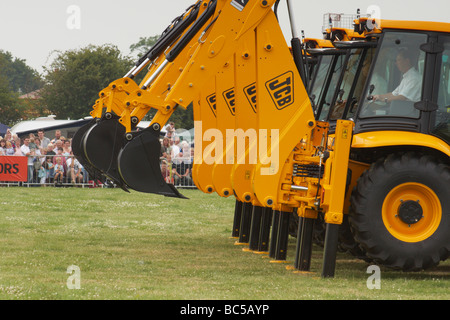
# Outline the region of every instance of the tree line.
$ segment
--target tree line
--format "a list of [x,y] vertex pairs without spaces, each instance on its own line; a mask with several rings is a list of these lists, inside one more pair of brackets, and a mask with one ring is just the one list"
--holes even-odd
[[[131,57],[123,55],[117,47],[109,44],[103,45],[90,45],[80,49],[55,52],[53,61],[44,70],[43,74],[40,74],[26,64],[26,60],[16,58],[9,52],[0,51],[0,122],[11,126],[18,122],[44,116],[55,115],[57,119],[79,119],[88,116],[95,102],[98,98],[98,93],[113,81],[124,76],[136,62]],[[193,125],[192,107],[186,111],[181,109],[176,110],[171,119],[178,128],[192,129]],[[135,52],[141,55],[146,53],[157,40],[157,36],[141,37],[138,42],[130,46],[131,53]],[[19,98],[22,96],[37,91],[38,99]],[[142,120],[151,120],[152,114],[151,112]]]

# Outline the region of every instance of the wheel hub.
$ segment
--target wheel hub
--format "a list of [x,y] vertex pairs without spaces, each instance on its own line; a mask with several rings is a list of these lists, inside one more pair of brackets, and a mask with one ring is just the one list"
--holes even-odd
[[419,201],[407,200],[409,201],[403,201],[399,207],[398,210],[398,217],[405,223],[409,225],[414,224],[421,220],[423,217],[423,211],[422,207],[419,203]]

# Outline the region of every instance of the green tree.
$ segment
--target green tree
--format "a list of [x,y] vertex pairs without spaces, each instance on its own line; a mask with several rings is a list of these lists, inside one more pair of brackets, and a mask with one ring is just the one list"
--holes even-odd
[[[130,48],[131,54],[136,53],[137,53],[137,57],[140,58],[146,54],[150,49],[157,41],[159,37],[160,36],[150,36],[148,37],[140,37],[138,42],[131,45]],[[146,72],[145,71],[141,71],[136,77],[135,79],[134,79],[139,85],[144,78]]]
[[22,113],[23,107],[18,98],[18,94],[10,90],[10,84],[7,78],[3,76],[0,76],[0,118],[2,123],[11,126],[15,124],[19,120],[23,117]]
[[175,125],[175,128],[180,128],[188,130],[194,128],[193,111],[193,107],[191,103],[186,109],[179,107],[175,110],[170,119],[170,121],[173,121]]
[[8,80],[10,89],[15,92],[23,94],[31,92],[36,90],[42,88],[43,82],[38,72],[26,64],[26,60],[16,58],[9,52],[5,52],[0,50],[0,74],[4,76]]
[[46,73],[45,77],[46,83],[42,91],[42,95],[45,104],[49,110],[59,118],[67,118],[78,119],[89,115],[93,105],[98,98],[98,93],[113,81],[124,76],[133,64],[129,57],[124,57],[120,52],[116,46],[110,45],[96,46],[90,45],[78,50],[71,50],[64,52],[59,52],[50,66],[44,69]]
[[150,49],[156,42],[159,38],[159,36],[150,36],[148,37],[140,37],[138,42],[130,46],[131,53],[137,52],[138,55],[141,56],[147,53]]
[[43,115],[45,107],[41,106],[37,107],[37,103],[23,100],[18,98],[22,94],[29,93],[43,87],[43,82],[38,72],[27,65],[25,60],[14,57],[11,53],[0,50],[0,119],[2,123],[12,126],[19,121],[36,117]]

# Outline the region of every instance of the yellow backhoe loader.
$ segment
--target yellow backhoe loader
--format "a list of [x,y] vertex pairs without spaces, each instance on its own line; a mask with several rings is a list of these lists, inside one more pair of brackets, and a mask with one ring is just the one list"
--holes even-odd
[[[334,276],[340,228],[347,216],[354,238],[366,257],[386,266],[407,270],[418,270],[434,266],[448,257],[450,249],[450,190],[448,109],[450,97],[448,58],[450,54],[450,23],[415,23],[396,21],[375,21],[369,18],[355,20],[355,32],[363,36],[362,40],[335,41],[330,68],[311,103],[312,86],[305,68],[305,49],[297,34],[291,1],[287,0],[292,33],[291,48],[287,45],[274,10],[278,0],[213,0],[197,2],[169,26],[153,49],[123,78],[115,81],[102,91],[92,113],[94,120],[74,136],[74,152],[94,173],[111,178],[123,188],[178,197],[184,197],[162,178],[159,163],[161,129],[176,108],[193,108],[195,124],[195,150],[193,180],[201,191],[236,198],[236,211],[241,210],[240,236],[258,234],[259,239],[266,238],[272,225],[269,253],[276,261],[285,261],[290,217],[294,211],[300,219],[294,267],[301,270],[309,270],[313,225],[321,215],[326,225],[322,277]],[[136,131],[135,126],[152,108],[157,111],[148,128]],[[151,62],[151,66],[143,82],[138,84],[132,79]],[[419,81],[413,86],[398,84],[404,79]]]

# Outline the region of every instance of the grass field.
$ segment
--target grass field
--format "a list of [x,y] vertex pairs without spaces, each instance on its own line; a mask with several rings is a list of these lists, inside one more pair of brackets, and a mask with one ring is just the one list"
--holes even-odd
[[[255,253],[242,251],[243,247],[234,244],[236,240],[230,238],[234,211],[234,199],[204,194],[196,190],[182,190],[189,200],[182,200],[135,192],[127,193],[119,189],[35,188],[1,188],[0,228],[0,299],[99,300],[109,299],[122,300],[137,299],[166,300],[184,299],[271,300],[353,299],[374,300],[378,299],[401,300],[425,299],[444,300],[450,299],[450,261],[443,262],[436,269],[415,273],[404,273],[381,268],[381,289],[368,290],[367,285],[367,264],[346,254],[339,254],[335,279],[321,279],[322,248],[314,249],[311,273],[298,274],[286,269],[286,264],[271,263],[269,259]],[[67,282],[70,275],[67,270],[72,264],[80,268],[80,290],[68,289]],[[290,238],[287,260],[293,261],[296,239]]]

